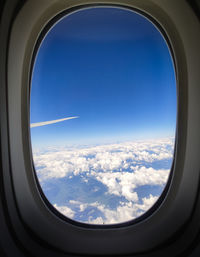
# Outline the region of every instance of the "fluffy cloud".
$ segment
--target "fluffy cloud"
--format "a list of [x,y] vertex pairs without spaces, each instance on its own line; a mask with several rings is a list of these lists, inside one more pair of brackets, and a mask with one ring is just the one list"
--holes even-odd
[[[87,201],[84,195],[80,197],[83,200],[75,200],[68,195],[64,205],[54,204],[54,207],[69,218],[75,218],[79,221],[94,224],[110,224],[124,222],[135,218],[141,215],[151,207],[160,195],[154,195],[149,192],[139,198],[137,189],[142,186],[156,186],[164,188],[168,178],[173,156],[174,142],[172,138],[168,138],[152,141],[128,142],[115,144],[92,146],[88,147],[51,149],[42,152],[38,151],[33,153],[34,162],[37,174],[42,186],[45,192],[45,186],[48,187],[48,181],[56,184],[57,179],[67,178],[69,180],[75,177],[80,177],[83,184],[77,185],[83,188],[82,193],[85,194],[84,187],[90,188],[90,190],[91,194],[99,191],[102,184],[106,190],[100,190],[99,200],[91,199]],[[109,200],[111,195],[116,204],[111,208]],[[100,184],[94,184],[90,187],[90,183],[91,179]],[[167,167],[163,164],[167,162]],[[154,163],[159,163],[158,167]]]
[[57,204],[52,205],[55,207],[53,208],[56,208],[59,212],[68,217],[72,219],[74,216],[75,212],[73,210],[66,206],[57,206]]
[[87,173],[93,171],[98,171],[105,172],[116,171],[120,172],[131,168],[135,165],[142,162],[149,163],[166,159],[171,159],[173,156],[173,148],[174,144],[172,139],[162,139],[162,140],[134,142],[128,142],[116,144],[104,145],[92,147],[73,149],[62,149],[57,151],[35,152],[33,155],[36,171],[39,176],[40,180],[43,180],[53,178],[59,178],[64,177],[71,174],[76,175],[83,173]]
[[[140,204],[135,204],[132,202],[120,202],[118,207],[115,209],[111,209],[97,202],[92,203],[88,204],[81,204],[81,202],[75,201],[70,201],[70,204],[74,205],[79,207],[80,212],[84,212],[88,207],[93,207],[99,210],[102,214],[102,215],[95,218],[91,217],[93,216],[88,216],[88,220],[84,222],[91,224],[113,224],[125,222],[133,219],[139,216],[150,208],[151,208],[158,198],[157,196],[152,196],[150,193],[149,197],[146,197],[142,198],[142,203]],[[73,210],[65,206],[60,206],[54,205],[60,212],[68,217],[73,218],[74,214]]]
[[169,170],[156,170],[152,168],[147,168],[143,166],[141,167],[135,166],[137,167],[132,167],[133,172],[132,173],[128,172],[96,172],[92,171],[92,175],[94,175],[98,181],[102,182],[104,184],[108,187],[108,192],[111,194],[120,195],[124,196],[127,200],[136,202],[137,200],[138,202],[138,197],[136,192],[134,192],[134,189],[140,186],[147,185],[158,185],[163,186],[166,182],[169,174]]

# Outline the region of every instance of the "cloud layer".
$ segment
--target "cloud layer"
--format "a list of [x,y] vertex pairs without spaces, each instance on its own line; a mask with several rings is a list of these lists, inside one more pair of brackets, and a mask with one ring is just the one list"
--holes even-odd
[[[166,183],[168,178],[173,156],[174,142],[172,138],[168,138],[152,141],[128,142],[115,144],[103,145],[74,148],[51,149],[41,152],[36,152],[33,154],[35,167],[40,183],[50,202],[62,213],[68,217],[83,222],[97,224],[110,224],[122,222],[130,220],[139,216],[149,209],[158,198]],[[55,199],[53,191],[61,192],[61,187],[66,196],[61,193]],[[60,198],[64,199],[63,204],[59,204]],[[69,187],[72,193],[68,194]],[[80,190],[80,195],[75,191]]]

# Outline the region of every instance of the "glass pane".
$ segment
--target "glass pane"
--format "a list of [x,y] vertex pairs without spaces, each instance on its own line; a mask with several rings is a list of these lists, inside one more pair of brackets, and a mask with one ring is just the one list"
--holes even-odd
[[115,224],[131,220],[142,215],[157,201],[167,183],[173,159],[175,133],[176,125],[176,82],[173,61],[167,44],[162,35],[152,22],[145,17],[130,10],[113,7],[94,7],[80,10],[65,16],[54,25],[45,36],[38,50],[32,74],[30,103],[31,135],[34,165],[41,187],[47,199],[57,210],[69,218],[83,223],[98,224]]

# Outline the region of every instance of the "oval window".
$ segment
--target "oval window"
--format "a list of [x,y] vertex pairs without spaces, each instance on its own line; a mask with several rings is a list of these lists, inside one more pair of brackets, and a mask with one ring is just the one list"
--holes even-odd
[[153,206],[163,191],[168,180],[173,160],[176,123],[176,80],[172,57],[168,46],[163,36],[155,25],[143,15],[133,11],[116,7],[95,7],[84,9],[68,14],[54,24],[45,35],[37,51],[32,74],[30,99],[31,137],[33,157],[35,169],[40,185],[48,201],[61,213],[71,219],[79,222],[93,224],[115,224],[132,220],[140,216]]

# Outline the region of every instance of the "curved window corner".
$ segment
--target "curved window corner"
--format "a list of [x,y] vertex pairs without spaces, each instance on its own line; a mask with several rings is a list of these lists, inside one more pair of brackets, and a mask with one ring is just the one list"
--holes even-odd
[[106,225],[122,223],[136,219],[148,211],[160,197],[167,183],[173,159],[176,124],[176,80],[172,57],[166,41],[157,27],[144,16],[135,11],[117,7],[112,6],[85,8],[68,14],[57,20],[43,37],[37,51],[32,73],[30,101],[31,133],[33,157],[36,174],[45,196],[55,209],[70,219],[87,224],[102,224]]

